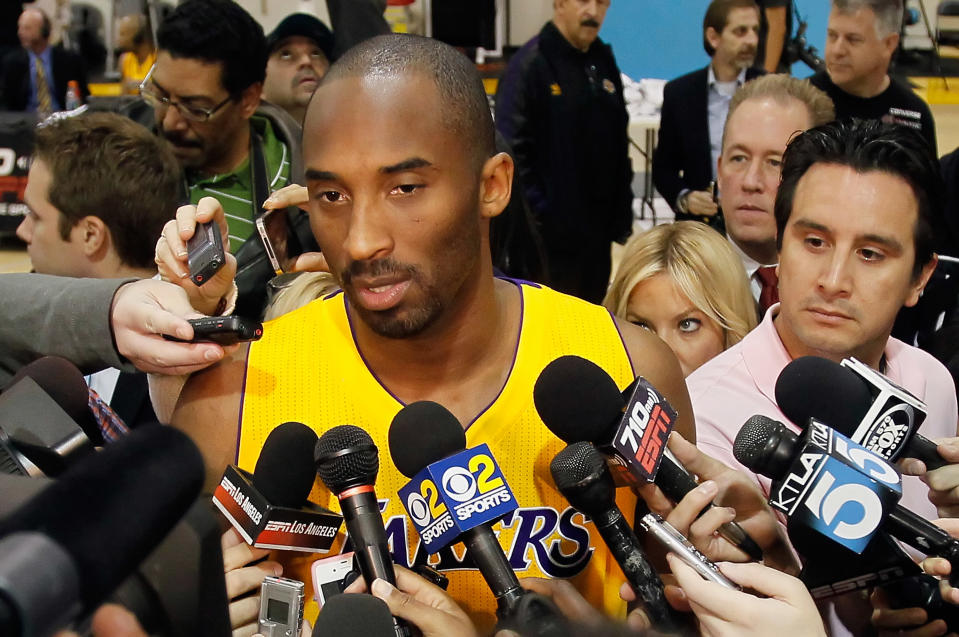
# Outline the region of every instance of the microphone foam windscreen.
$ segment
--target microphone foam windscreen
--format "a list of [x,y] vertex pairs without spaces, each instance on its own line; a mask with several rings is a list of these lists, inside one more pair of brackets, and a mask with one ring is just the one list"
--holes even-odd
[[340,425],[332,428],[325,432],[315,444],[314,456],[316,471],[329,490],[337,495],[346,489],[354,486],[374,484],[378,471],[378,450],[369,434],[361,428],[353,425]]
[[761,456],[767,441],[784,425],[763,415],[754,415],[746,421],[739,431],[734,442],[733,453],[736,460],[748,468],[757,472],[762,460]]
[[569,445],[555,456],[550,464],[550,470],[557,488],[561,491],[573,486],[587,478],[602,472],[605,465],[605,459],[590,442],[577,442]]
[[313,450],[317,440],[317,434],[304,424],[292,421],[281,424],[271,431],[265,441],[254,468],[252,481],[257,490],[273,505],[294,508],[301,507],[307,499],[315,479],[316,471],[313,461]]
[[411,478],[428,465],[466,448],[466,436],[462,426],[455,416],[440,404],[430,401],[419,401],[407,405],[396,414],[390,426],[388,437],[391,456],[395,466],[404,476]]
[[80,582],[81,601],[86,612],[92,611],[120,584],[159,543],[184,515],[197,498],[204,479],[203,461],[199,451],[188,436],[168,425],[136,430],[104,448],[101,452],[87,456],[72,466],[47,488],[0,521],[0,538],[15,531],[36,531],[44,534],[62,546],[73,559]]
[[599,442],[610,437],[610,430],[621,418],[625,404],[621,392],[607,372],[593,362],[577,356],[567,355],[556,359],[547,365],[540,374],[534,385],[533,397],[535,406],[540,417],[553,434],[568,443],[583,441]]
[[32,378],[43,391],[60,406],[63,411],[81,428],[93,444],[100,446],[104,444],[103,437],[89,408],[89,391],[84,376],[77,367],[64,358],[53,356],[44,356],[21,368],[8,383],[6,389],[25,377]]
[[392,637],[396,634],[391,613],[385,602],[368,594],[339,594],[331,597],[323,606],[313,630],[312,637]]
[[812,417],[846,435],[852,434],[870,407],[873,399],[866,383],[853,371],[831,360],[814,356],[804,356],[791,361],[782,371],[777,380],[775,390],[776,401],[783,412],[794,424],[804,429]]

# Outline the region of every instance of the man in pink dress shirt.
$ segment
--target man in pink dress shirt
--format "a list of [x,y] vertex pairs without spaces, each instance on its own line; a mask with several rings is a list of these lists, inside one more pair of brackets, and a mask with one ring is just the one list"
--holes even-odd
[[[735,461],[731,450],[738,430],[748,418],[758,413],[784,422],[798,432],[776,405],[774,389],[779,373],[794,358],[812,354],[838,361],[851,356],[878,370],[927,403],[930,412],[919,431],[930,440],[957,436],[957,395],[947,370],[930,355],[889,336],[899,308],[915,304],[935,266],[931,218],[940,208],[941,187],[934,160],[915,133],[872,122],[829,124],[808,131],[793,140],[783,157],[782,178],[775,204],[780,304],[770,307],[760,325],[742,341],[689,375],[687,383],[697,422],[697,446],[704,452],[752,476],[768,496],[770,480],[754,474]],[[936,502],[942,515],[953,514],[959,482],[959,465],[951,465],[928,473],[923,479],[904,477],[902,504],[926,518],[937,518]],[[951,444],[939,447],[946,460],[959,461]],[[924,481],[937,487],[932,492]]]

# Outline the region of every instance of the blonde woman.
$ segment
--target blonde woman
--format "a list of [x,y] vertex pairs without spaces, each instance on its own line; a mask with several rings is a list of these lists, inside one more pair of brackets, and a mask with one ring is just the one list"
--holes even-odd
[[614,315],[651,330],[669,345],[679,360],[685,376],[744,337],[757,324],[757,310],[749,289],[747,276],[740,260],[724,237],[707,225],[693,221],[683,221],[656,227],[634,238],[627,244],[604,304]]

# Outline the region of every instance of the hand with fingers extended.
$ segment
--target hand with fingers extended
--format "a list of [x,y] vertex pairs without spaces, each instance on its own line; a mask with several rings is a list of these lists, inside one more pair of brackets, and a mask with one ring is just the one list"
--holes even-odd
[[[381,578],[374,580],[369,592],[386,603],[392,615],[405,620],[421,630],[423,637],[446,637],[452,635],[459,637],[478,637],[478,632],[467,615],[446,591],[413,572],[398,565],[394,565],[397,583],[395,587]],[[344,594],[367,592],[366,581],[360,576],[344,590]]]
[[[292,206],[304,209],[309,200],[309,195],[306,187],[295,184],[291,184],[272,193],[264,202],[264,209],[269,210],[283,209]],[[296,257],[292,270],[296,272],[330,272],[329,267],[323,254],[319,252],[305,252]]]
[[195,372],[220,360],[237,346],[225,348],[215,343],[183,343],[168,341],[161,337],[165,334],[185,341],[193,337],[193,329],[186,319],[199,316],[192,306],[183,289],[169,283],[149,279],[145,279],[122,285],[115,293],[110,313],[110,322],[118,352],[141,371],[170,375],[179,375]]
[[788,635],[792,637],[824,637],[826,633],[816,605],[802,582],[794,577],[757,563],[742,564],[725,562],[718,565],[725,576],[744,588],[751,589],[766,597],[760,597],[744,591],[736,591],[704,579],[678,557],[670,553],[667,558],[683,594],[699,621],[701,635],[708,637],[728,636],[733,637],[765,637],[773,634]]
[[[744,474],[705,454],[674,431],[668,443],[669,448],[684,467],[701,480],[700,484],[675,505],[652,483],[637,490],[652,511],[660,514],[675,528],[684,535],[705,555],[714,561],[745,561],[749,559],[747,554],[720,536],[717,531],[722,524],[735,520],[763,549],[765,563],[785,572],[799,572],[785,539],[781,526],[756,485]],[[710,502],[717,504],[700,517],[699,513]]]
[[258,619],[260,607],[260,594],[250,594],[258,591],[266,576],[281,576],[282,568],[279,563],[271,561],[260,561],[270,553],[269,549],[258,549],[246,544],[235,529],[231,528],[223,534],[221,541],[226,582],[227,597],[230,601],[229,606],[229,614],[234,637],[251,637],[258,632]]
[[[221,205],[214,197],[203,197],[196,206],[188,205],[178,208],[175,219],[167,222],[156,245],[155,261],[162,279],[177,284],[185,290],[193,307],[203,314],[212,315],[220,308],[231,291],[237,267],[236,259],[227,249],[229,245],[229,234],[225,214]],[[195,235],[197,224],[212,222],[219,230],[225,251],[225,263],[215,275],[198,287],[191,279],[188,264],[187,241]]]

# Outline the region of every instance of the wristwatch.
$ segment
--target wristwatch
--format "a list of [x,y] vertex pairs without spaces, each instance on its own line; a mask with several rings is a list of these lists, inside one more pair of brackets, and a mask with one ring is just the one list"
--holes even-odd
[[685,214],[689,214],[688,205],[688,201],[689,191],[687,191],[682,193],[677,199],[677,207],[680,213]]

